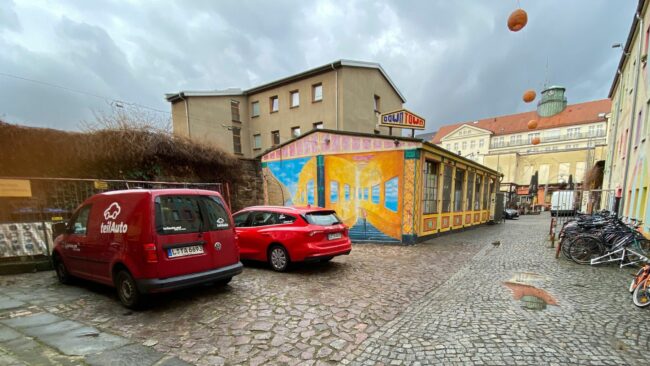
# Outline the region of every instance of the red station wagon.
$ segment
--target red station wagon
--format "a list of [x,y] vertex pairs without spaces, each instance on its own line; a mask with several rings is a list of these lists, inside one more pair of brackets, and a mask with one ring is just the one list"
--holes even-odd
[[78,208],[55,241],[53,256],[54,267],[61,283],[70,283],[71,275],[116,287],[120,300],[126,307],[135,308],[142,304],[144,294],[162,292],[207,282],[228,283],[233,276],[242,272],[232,219],[228,208],[219,193],[211,191],[184,189],[163,189],[159,190],[137,190],[115,191],[95,195],[88,199]]
[[291,262],[308,261],[330,261],[334,256],[350,254],[351,244],[348,234],[348,229],[340,220],[334,211],[315,207],[256,206],[247,208],[238,212],[233,215],[242,259],[247,259],[261,261],[267,261],[275,271],[285,271]]

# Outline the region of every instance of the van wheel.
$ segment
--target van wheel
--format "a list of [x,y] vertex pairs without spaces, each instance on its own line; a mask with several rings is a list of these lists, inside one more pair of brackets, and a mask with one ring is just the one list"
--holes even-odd
[[128,271],[124,270],[120,270],[117,274],[115,278],[115,285],[117,290],[118,296],[122,304],[126,307],[132,309],[138,309],[142,307],[143,303],[143,297],[138,290],[135,282],[133,278]]
[[57,276],[58,281],[62,284],[70,284],[72,281],[71,275],[69,274],[65,265],[63,261],[58,254],[53,257],[53,266]]
[[269,250],[268,257],[268,261],[273,270],[280,272],[283,272],[287,270],[290,262],[289,256],[286,250],[283,246],[279,245],[273,245]]

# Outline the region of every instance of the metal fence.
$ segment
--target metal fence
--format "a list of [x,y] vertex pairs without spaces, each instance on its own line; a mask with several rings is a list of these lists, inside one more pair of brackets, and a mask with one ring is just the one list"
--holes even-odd
[[192,188],[210,190],[219,192],[230,206],[230,190],[227,183],[201,183],[119,180],[77,179],[61,178],[1,178],[6,179],[28,181],[29,196],[19,197],[0,197],[0,259],[23,256],[50,255],[53,243],[51,223],[67,220],[78,206],[87,198],[98,193],[117,190],[134,189]]

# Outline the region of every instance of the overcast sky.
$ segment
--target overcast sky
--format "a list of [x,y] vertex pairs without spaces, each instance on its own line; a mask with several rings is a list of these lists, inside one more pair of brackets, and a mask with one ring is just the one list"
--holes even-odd
[[519,33],[510,32],[506,26],[507,17],[517,6],[516,0],[326,1],[195,1],[0,0],[0,118],[9,122],[75,130],[81,120],[92,120],[94,111],[106,109],[110,102],[99,98],[9,77],[5,74],[57,85],[103,97],[137,103],[165,111],[171,110],[163,94],[183,90],[211,90],[232,87],[247,88],[343,58],[380,63],[407,99],[406,107],[426,118],[429,132],[441,125],[531,110],[535,105],[521,102],[521,94],[528,88],[540,90],[546,82],[566,86],[569,104],[606,98],[621,54],[612,44],[625,42],[637,3],[633,0],[519,0],[529,15],[529,25]]

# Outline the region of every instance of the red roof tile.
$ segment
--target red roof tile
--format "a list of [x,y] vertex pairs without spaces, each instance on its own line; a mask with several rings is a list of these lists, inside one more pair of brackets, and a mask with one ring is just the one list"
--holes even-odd
[[431,142],[436,144],[440,143],[441,139],[458,128],[463,125],[467,125],[476,127],[491,131],[495,135],[504,135],[521,132],[530,132],[526,125],[530,120],[534,119],[538,120],[538,126],[536,130],[541,130],[573,125],[592,123],[601,121],[605,121],[605,117],[598,117],[602,113],[609,113],[611,109],[611,99],[593,101],[569,105],[560,113],[551,117],[544,118],[537,115],[536,110],[527,112],[484,119],[480,120],[476,123],[473,121],[448,125],[440,127],[437,134],[432,138]]

